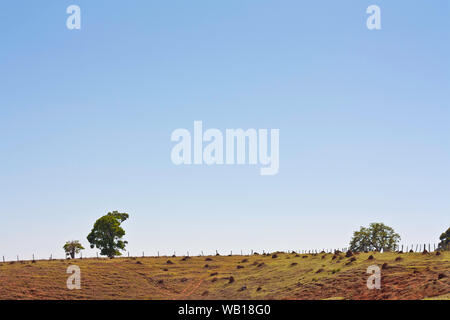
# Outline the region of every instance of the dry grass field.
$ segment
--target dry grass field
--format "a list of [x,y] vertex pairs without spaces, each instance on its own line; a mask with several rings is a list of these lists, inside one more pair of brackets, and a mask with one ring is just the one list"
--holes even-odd
[[[450,252],[421,254],[422,253],[377,253],[369,252],[346,257],[344,253],[307,255],[280,253],[275,255],[168,257],[60,260],[28,262],[12,262],[0,263],[0,299],[212,299],[426,299],[449,299],[450,287]],[[376,265],[382,268],[381,290],[369,290],[365,284],[369,276],[366,272],[369,265]],[[67,290],[66,282],[70,275],[65,272],[70,265],[78,265],[81,270],[81,290]]]

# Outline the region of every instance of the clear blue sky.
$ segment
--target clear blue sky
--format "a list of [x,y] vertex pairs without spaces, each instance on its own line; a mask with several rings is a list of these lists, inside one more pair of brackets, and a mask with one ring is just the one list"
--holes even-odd
[[[16,254],[27,257],[63,256],[62,246],[66,240],[79,239],[87,247],[86,237],[96,219],[112,209],[130,213],[130,219],[124,223],[131,254],[142,254],[199,252],[298,249],[346,247],[354,230],[375,221],[388,224],[401,234],[404,244],[436,242],[450,222],[450,6],[448,0],[431,1],[241,1],[109,1],[16,1],[2,3],[0,13],[0,254],[14,260]],[[174,166],[170,160],[171,132],[178,127],[192,129],[193,120],[202,120],[206,128],[280,128],[280,173],[275,176],[259,176],[259,166]],[[382,31],[369,31],[366,27],[366,8],[375,3],[382,9]],[[71,31],[66,28],[66,8],[73,3],[82,7],[82,29]]]

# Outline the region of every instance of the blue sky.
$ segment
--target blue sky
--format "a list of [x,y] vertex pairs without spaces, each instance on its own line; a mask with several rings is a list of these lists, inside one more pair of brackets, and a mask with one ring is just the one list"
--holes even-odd
[[[450,205],[450,78],[450,6],[448,1],[255,1],[27,1],[19,0],[3,3],[0,12],[0,207],[1,222],[0,255],[31,257],[63,256],[62,246],[66,240],[79,239],[87,247],[86,237],[96,219],[112,209],[130,213],[130,219],[124,223],[131,254],[180,253],[249,251],[346,247],[354,230],[375,221],[388,224],[401,234],[404,244],[437,242],[440,233],[449,227]],[[275,176],[259,176],[259,166],[174,166],[170,160],[171,132],[179,127],[192,130],[193,120],[202,120],[205,128],[280,128],[280,173]],[[366,8],[374,3],[381,7],[382,31],[368,31]],[[73,3],[81,6],[81,30],[66,29],[66,8]],[[85,255],[94,255],[96,251],[86,250]]]

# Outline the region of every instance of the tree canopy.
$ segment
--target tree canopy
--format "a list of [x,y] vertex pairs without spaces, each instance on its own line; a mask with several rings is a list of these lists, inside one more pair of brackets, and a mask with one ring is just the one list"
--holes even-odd
[[395,250],[395,247],[401,238],[391,227],[387,226],[382,223],[371,223],[369,227],[361,227],[359,231],[355,231],[351,240],[350,245],[350,251],[371,251],[375,250],[379,251],[383,249],[384,250]]
[[84,248],[78,240],[74,240],[70,241],[67,241],[63,247],[66,253],[66,256],[70,256],[73,260],[75,258],[76,254],[80,253],[81,250],[84,250]]
[[103,216],[96,221],[92,230],[87,237],[91,248],[95,247],[101,250],[100,254],[108,256],[110,258],[121,255],[120,250],[124,250],[126,245],[129,242],[121,240],[125,233],[124,229],[119,225],[130,217],[127,213],[121,213],[117,211],[113,211]]
[[443,250],[449,250],[450,242],[450,228],[449,228],[443,233],[442,233],[439,239],[441,240],[439,244],[439,248]]

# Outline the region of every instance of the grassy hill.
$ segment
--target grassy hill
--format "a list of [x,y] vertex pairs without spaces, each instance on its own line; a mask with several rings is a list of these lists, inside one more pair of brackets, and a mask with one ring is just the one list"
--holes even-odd
[[[440,296],[448,300],[450,291],[450,252],[445,252],[440,255],[415,253],[359,253],[347,258],[344,253],[336,255],[331,254],[303,255],[280,253],[275,255],[179,257],[54,260],[48,261],[0,263],[0,299],[420,299]],[[368,266],[377,265],[382,269],[383,263],[381,290],[367,290],[366,282],[369,276],[366,272]],[[66,272],[69,265],[78,265],[81,270],[81,290],[67,290],[66,283],[69,276]]]

